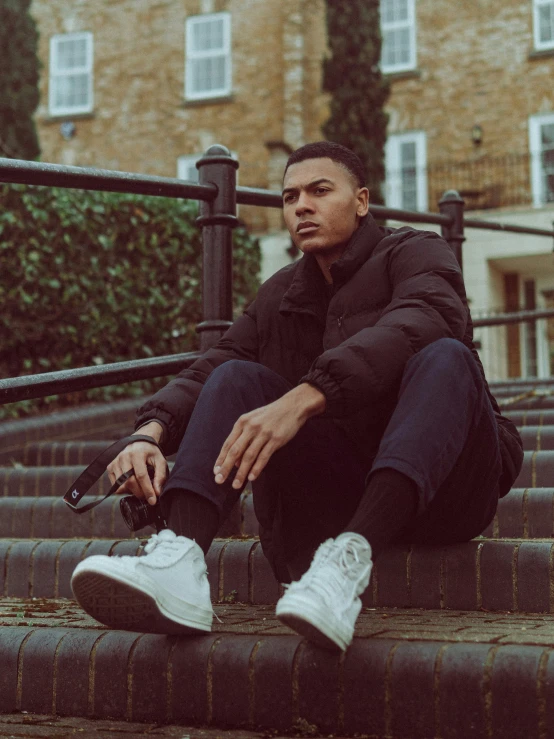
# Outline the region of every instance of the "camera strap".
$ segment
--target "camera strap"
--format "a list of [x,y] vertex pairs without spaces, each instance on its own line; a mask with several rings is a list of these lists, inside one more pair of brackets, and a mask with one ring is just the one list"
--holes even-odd
[[159,444],[151,436],[140,434],[135,434],[120,439],[100,453],[75,481],[64,495],[64,501],[74,512],[80,514],[92,509],[114,493],[122,484],[134,474],[134,470],[132,469],[120,476],[110,488],[105,496],[99,500],[94,501],[78,508],[78,504],[82,498],[105,472],[107,467],[127,445],[137,441],[143,441],[153,444],[159,448]]

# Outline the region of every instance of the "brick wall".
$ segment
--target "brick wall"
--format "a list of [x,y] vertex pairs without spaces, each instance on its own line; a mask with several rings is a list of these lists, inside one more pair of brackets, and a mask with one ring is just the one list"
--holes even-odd
[[[240,156],[240,184],[257,187],[278,187],[281,164],[291,148],[321,138],[321,126],[328,114],[328,97],[321,92],[321,62],[326,51],[325,0],[51,0],[34,0],[32,10],[40,29],[40,55],[44,63],[41,85],[41,105],[36,117],[45,161],[175,176],[178,156],[201,153],[212,143],[221,141]],[[528,116],[554,111],[554,54],[536,54],[533,49],[532,0],[470,0],[453,5],[451,0],[416,0],[417,64],[414,71],[392,76],[389,132],[426,131],[428,164],[445,161],[467,161],[528,151]],[[95,46],[95,114],[76,121],[77,133],[73,141],[64,141],[59,132],[60,119],[48,119],[48,40],[53,33],[93,31]],[[233,96],[221,102],[184,103],[184,29],[187,16],[223,10],[232,13]],[[280,215],[262,209],[242,207],[240,216],[257,230],[275,230],[281,227]],[[512,175],[520,179],[514,202],[529,202],[529,165],[523,162]],[[509,202],[493,188],[512,177],[504,164],[502,171],[491,170],[485,184],[502,205]],[[444,184],[429,174],[430,208],[435,208],[436,193]],[[471,128],[477,123],[483,128],[483,142],[479,147],[471,142]]]
[[[528,117],[534,114],[554,111],[554,54],[533,56],[532,0],[468,0],[454,4],[449,0],[418,0],[416,4],[417,44],[417,70],[394,80],[388,108],[391,115],[389,129],[390,133],[420,130],[427,132],[429,162],[441,160],[465,160],[477,155],[498,156],[507,153],[528,151]],[[471,140],[471,129],[475,123],[483,128],[483,142],[477,149]]]
[[[325,116],[324,97],[320,95],[321,59],[325,50],[324,0],[98,0],[34,0],[31,10],[41,31],[39,53],[44,65],[41,78],[41,104],[36,116],[44,161],[176,177],[178,156],[201,153],[215,141],[238,153],[240,163],[239,178],[242,185],[256,187],[276,186],[270,164],[275,148],[287,149],[321,137],[319,128]],[[189,15],[227,10],[232,16],[232,54],[233,74],[232,95],[223,101],[184,102],[185,20]],[[86,31],[94,33],[94,114],[50,119],[48,109],[48,77],[49,39],[53,34]],[[268,213],[261,208],[241,208],[241,216],[260,231],[268,227]],[[67,142],[60,135],[60,122],[73,119],[77,135]]]

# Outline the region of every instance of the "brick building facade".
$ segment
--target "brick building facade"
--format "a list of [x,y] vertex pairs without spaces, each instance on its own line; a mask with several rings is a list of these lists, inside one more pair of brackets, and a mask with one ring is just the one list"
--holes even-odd
[[[321,61],[325,46],[323,0],[177,0],[34,0],[31,10],[40,30],[39,54],[44,66],[41,82],[41,103],[36,117],[44,161],[170,176],[194,174],[193,160],[214,143],[224,143],[240,159],[239,183],[254,187],[279,187],[283,161],[290,149],[319,137],[326,110],[321,89]],[[272,225],[271,214],[260,209],[244,208],[240,214],[258,231]],[[65,69],[75,69],[71,90],[63,89]],[[63,139],[61,124],[74,123],[74,136]],[[90,91],[79,88],[78,74],[90,81]],[[186,20],[207,20],[206,24],[191,28]],[[186,80],[196,64],[201,78]],[[60,89],[59,100],[52,100],[53,88]],[[87,67],[87,53],[93,58]]]
[[[321,61],[327,50],[324,0],[66,0],[34,0],[31,9],[40,29],[41,103],[36,117],[44,161],[189,178],[195,174],[194,161],[211,143],[222,142],[239,157],[239,184],[278,190],[287,153],[303,143],[321,138],[321,126],[328,114],[328,99],[321,89]],[[554,211],[554,0],[469,0],[455,6],[447,0],[381,0],[383,44],[382,69],[391,79],[385,193],[388,205],[432,211],[445,188],[461,190],[468,208],[495,219],[551,228]],[[474,311],[549,304],[554,294],[554,272],[547,238],[497,236],[470,230],[464,249],[466,282]],[[539,324],[533,342],[526,329],[492,339],[493,332],[482,332],[483,354],[493,376],[553,371],[551,331]],[[290,258],[279,212],[241,206],[240,216],[256,231],[268,233],[265,276]]]

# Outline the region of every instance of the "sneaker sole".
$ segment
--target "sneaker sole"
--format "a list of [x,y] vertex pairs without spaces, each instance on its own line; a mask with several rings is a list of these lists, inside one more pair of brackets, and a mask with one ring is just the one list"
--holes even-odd
[[310,622],[294,614],[283,614],[278,616],[279,620],[284,624],[309,641],[316,644],[321,647],[334,652],[344,651],[343,647],[340,646]]
[[164,614],[163,610],[154,597],[138,588],[116,578],[113,574],[109,575],[89,571],[75,574],[71,583],[75,598],[85,611],[101,623],[111,628],[125,630],[149,633],[176,634],[187,634],[211,632],[211,618],[201,621],[176,616],[172,614]]
[[296,598],[289,598],[287,603],[281,606],[277,603],[276,615],[279,620],[302,636],[326,649],[334,651],[345,651],[350,643],[333,630],[328,623],[323,622],[318,611],[314,609],[307,603]]

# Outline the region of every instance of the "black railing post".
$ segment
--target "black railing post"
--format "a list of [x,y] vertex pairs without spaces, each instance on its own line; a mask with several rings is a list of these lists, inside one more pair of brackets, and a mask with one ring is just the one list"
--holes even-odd
[[228,149],[220,145],[212,145],[197,163],[200,184],[214,184],[218,191],[215,199],[209,202],[201,202],[200,215],[195,222],[202,227],[203,253],[203,321],[195,328],[201,335],[201,350],[204,351],[214,345],[232,323],[232,229],[238,225],[236,214],[236,172],[239,163],[232,158]]
[[448,190],[443,195],[439,203],[439,209],[441,214],[453,218],[452,222],[450,226],[442,226],[442,236],[448,242],[454,253],[463,271],[462,245],[465,240],[464,231],[464,207],[465,201],[456,190]]

